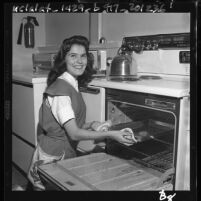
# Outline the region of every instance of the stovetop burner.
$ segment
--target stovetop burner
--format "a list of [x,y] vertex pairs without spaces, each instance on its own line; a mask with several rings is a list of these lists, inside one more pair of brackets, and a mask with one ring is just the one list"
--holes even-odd
[[149,79],[147,80],[156,79],[163,79],[159,76],[149,75],[143,75],[138,78],[143,79]]

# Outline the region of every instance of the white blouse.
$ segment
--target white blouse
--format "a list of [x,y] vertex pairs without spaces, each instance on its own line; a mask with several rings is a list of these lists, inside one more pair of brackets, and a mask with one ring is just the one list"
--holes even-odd
[[[62,125],[69,120],[73,118],[75,118],[75,116],[74,112],[72,108],[71,99],[69,96],[58,96],[52,97],[48,96],[48,102],[46,102],[51,109],[54,116],[60,125]],[[72,75],[67,72],[65,72],[59,77],[57,78],[65,80],[68,82],[77,90],[75,91],[79,91],[78,88],[78,82]]]

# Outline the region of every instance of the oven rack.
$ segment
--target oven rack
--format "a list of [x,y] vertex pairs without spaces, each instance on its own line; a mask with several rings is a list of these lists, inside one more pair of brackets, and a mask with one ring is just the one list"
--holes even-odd
[[[168,145],[172,146],[173,145],[174,137],[173,139],[174,130],[174,126],[171,124],[164,123],[157,120],[149,119],[144,119],[146,120],[139,121],[122,123],[114,125],[109,129],[112,130],[119,130],[129,127],[127,128],[131,128],[139,142],[143,142],[147,140],[155,140]],[[141,135],[143,132],[147,134],[144,136]],[[166,136],[169,136],[167,140],[166,137]]]
[[146,157],[142,159],[134,158],[132,158],[132,160],[146,167],[151,168],[152,168],[159,171],[163,173],[167,170],[173,167],[173,153],[171,151],[167,150],[153,155],[151,156]]

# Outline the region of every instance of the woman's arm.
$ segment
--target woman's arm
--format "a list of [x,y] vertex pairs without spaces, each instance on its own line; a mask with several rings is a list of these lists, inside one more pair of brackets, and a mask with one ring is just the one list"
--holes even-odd
[[117,131],[104,131],[106,132],[94,131],[86,130],[77,126],[75,119],[72,119],[70,120],[64,124],[64,127],[69,136],[72,140],[80,141],[81,140],[95,140],[99,139],[100,140],[104,139],[109,138],[116,140],[121,143],[134,144],[132,143],[136,142],[131,139],[127,139],[123,136],[126,136],[131,135],[127,132]]
[[[94,140],[98,139],[101,140],[107,138],[111,138],[118,141],[122,143],[131,144],[135,143],[134,142],[133,140],[130,140],[123,137],[126,136],[131,135],[127,132],[115,131],[107,131],[103,132],[97,131],[84,130],[87,129],[92,128],[92,130],[98,130],[98,129],[101,124],[100,122],[95,122],[86,124],[84,127],[86,129],[80,128],[78,127],[76,122],[75,120],[75,116],[73,110],[71,106],[71,101],[69,97],[61,96],[57,96],[53,98],[49,97],[48,96],[48,101],[51,107],[53,114],[57,120],[61,125],[63,125],[69,136],[72,140],[78,140],[76,141],[85,140]],[[106,130],[108,129],[103,129]]]
[[[75,118],[74,112],[71,105],[71,100],[69,96],[57,96],[53,97],[48,97],[48,103],[51,107],[52,112],[55,118],[61,125],[68,121],[69,120]],[[95,130],[103,123],[96,121],[91,121],[93,122],[88,122],[84,124],[82,128],[85,129],[90,129]]]

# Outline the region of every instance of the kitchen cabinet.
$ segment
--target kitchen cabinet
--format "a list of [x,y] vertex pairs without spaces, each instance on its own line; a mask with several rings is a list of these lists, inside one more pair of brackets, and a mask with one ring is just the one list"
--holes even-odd
[[38,80],[33,76],[31,72],[23,73],[24,72],[14,73],[12,88],[13,86],[12,95],[12,153],[12,161],[22,170],[27,173],[32,157],[33,152],[37,143],[36,137],[38,120],[38,114],[41,102],[42,102],[42,94],[46,86],[45,78],[39,78]]
[[20,138],[16,135],[13,134],[12,137],[12,162],[20,168],[23,172],[27,173],[32,157],[34,150],[35,147],[32,145],[31,145],[25,141],[21,138]]
[[13,116],[12,120],[13,132],[18,136],[22,138],[34,146],[35,145],[35,141],[34,132],[35,132],[34,125],[34,116],[33,91],[33,85],[29,84],[26,85],[18,82],[13,82],[13,95],[12,108],[13,108],[12,112]]
[[[104,122],[105,120],[105,88],[92,86],[87,86],[89,87],[80,89],[81,92],[87,108],[86,115],[86,122],[90,122],[95,121]],[[88,152],[91,152],[96,146],[97,145],[95,141],[91,140],[86,140],[84,141],[79,141],[77,149],[83,154],[84,154]],[[105,145],[104,142],[100,142],[102,143],[98,145],[103,147],[101,148],[104,148]]]

